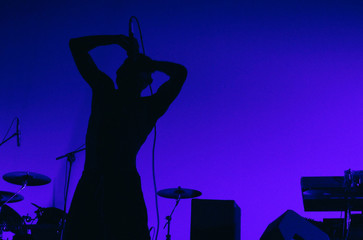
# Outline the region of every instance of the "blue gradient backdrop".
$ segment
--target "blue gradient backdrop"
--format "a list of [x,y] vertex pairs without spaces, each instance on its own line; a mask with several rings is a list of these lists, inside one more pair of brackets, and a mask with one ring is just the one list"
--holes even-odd
[[[154,59],[174,61],[185,65],[189,72],[184,88],[165,116],[159,120],[156,153],[156,176],[159,189],[181,186],[196,189],[203,193],[202,198],[235,200],[241,209],[242,239],[254,240],[259,238],[268,224],[289,208],[308,218],[338,217],[341,213],[307,213],[303,211],[300,181],[301,176],[342,176],[346,169],[361,170],[363,155],[363,100],[362,91],[363,61],[362,2],[348,0],[324,1],[119,1],[6,1],[1,2],[0,13],[1,34],[0,43],[0,135],[4,135],[13,118],[18,115],[21,120],[22,145],[17,149],[15,139],[0,147],[1,175],[14,171],[31,171],[44,174],[52,178],[52,183],[45,186],[28,187],[22,193],[26,200],[10,205],[21,215],[34,214],[33,202],[41,206],[63,208],[65,160],[55,161],[56,157],[75,149],[84,143],[91,102],[91,90],[78,73],[68,47],[69,38],[97,34],[127,34],[129,17],[135,15],[140,19],[147,55]],[[151,165],[152,138],[150,136],[138,155],[138,165],[149,215],[149,227],[156,225]],[[92,54],[100,69],[115,79],[115,71],[125,58],[125,52],[115,45],[93,49]],[[171,227],[173,239],[190,239],[191,200],[183,200],[176,210]],[[84,164],[84,153],[79,153],[71,177],[69,205]],[[161,226],[165,223],[164,217],[169,214],[174,204],[173,200],[159,199]],[[1,191],[15,191],[19,188],[2,180],[0,186]],[[155,74],[154,90],[167,78],[161,74]],[[162,229],[158,239],[164,239],[166,232]]]

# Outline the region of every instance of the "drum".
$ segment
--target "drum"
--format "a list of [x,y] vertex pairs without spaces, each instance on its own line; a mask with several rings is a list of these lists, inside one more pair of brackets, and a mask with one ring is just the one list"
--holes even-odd
[[64,211],[61,210],[57,208],[51,207],[49,208],[45,208],[39,209],[37,214],[38,216],[38,220],[35,227],[31,230],[31,235],[33,240],[60,240],[61,235],[60,232],[63,217],[65,217]]
[[26,230],[27,229],[23,228],[24,224],[24,220],[23,219],[17,212],[7,205],[3,205],[0,209],[0,223],[2,231],[8,231],[13,233],[23,235],[21,234],[26,234]]

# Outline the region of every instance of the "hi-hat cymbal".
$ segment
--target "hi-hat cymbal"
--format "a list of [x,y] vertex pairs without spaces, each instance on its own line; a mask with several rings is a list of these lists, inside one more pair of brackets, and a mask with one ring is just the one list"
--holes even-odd
[[157,192],[158,195],[165,198],[176,199],[185,199],[198,197],[202,195],[202,194],[200,191],[178,187],[179,188],[174,188],[164,189]]
[[0,191],[0,203],[4,203],[8,201],[11,197],[13,197],[10,201],[8,203],[18,202],[23,200],[25,198],[19,194],[15,195],[15,198],[14,196],[13,198],[14,195],[15,193],[3,191]]
[[38,186],[47,184],[51,182],[50,178],[44,175],[32,172],[11,172],[4,175],[3,174],[3,179],[8,182],[14,184],[24,186],[22,185],[33,186]]

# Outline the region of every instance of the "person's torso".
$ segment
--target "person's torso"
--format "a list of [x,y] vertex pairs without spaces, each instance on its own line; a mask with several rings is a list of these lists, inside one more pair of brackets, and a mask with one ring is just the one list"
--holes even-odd
[[136,155],[152,129],[156,121],[152,115],[146,98],[139,98],[132,101],[121,100],[115,89],[113,92],[100,96],[93,96],[92,103],[92,110],[89,120],[86,138],[86,157],[85,170],[91,169],[110,168],[115,168],[121,170],[136,167]]

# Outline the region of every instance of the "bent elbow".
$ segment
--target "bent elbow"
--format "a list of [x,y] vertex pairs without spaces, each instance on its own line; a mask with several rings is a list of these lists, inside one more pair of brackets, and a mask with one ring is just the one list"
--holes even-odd
[[76,45],[75,41],[76,40],[72,38],[72,39],[69,40],[69,47],[71,50],[72,51],[76,48],[75,45]]
[[78,40],[75,38],[73,38],[69,40],[69,47],[72,52],[78,51],[76,50],[79,49],[80,45]]
[[181,78],[184,82],[186,80],[188,72],[187,71],[186,67],[185,67],[182,65],[180,65],[179,73],[178,73],[180,80]]

